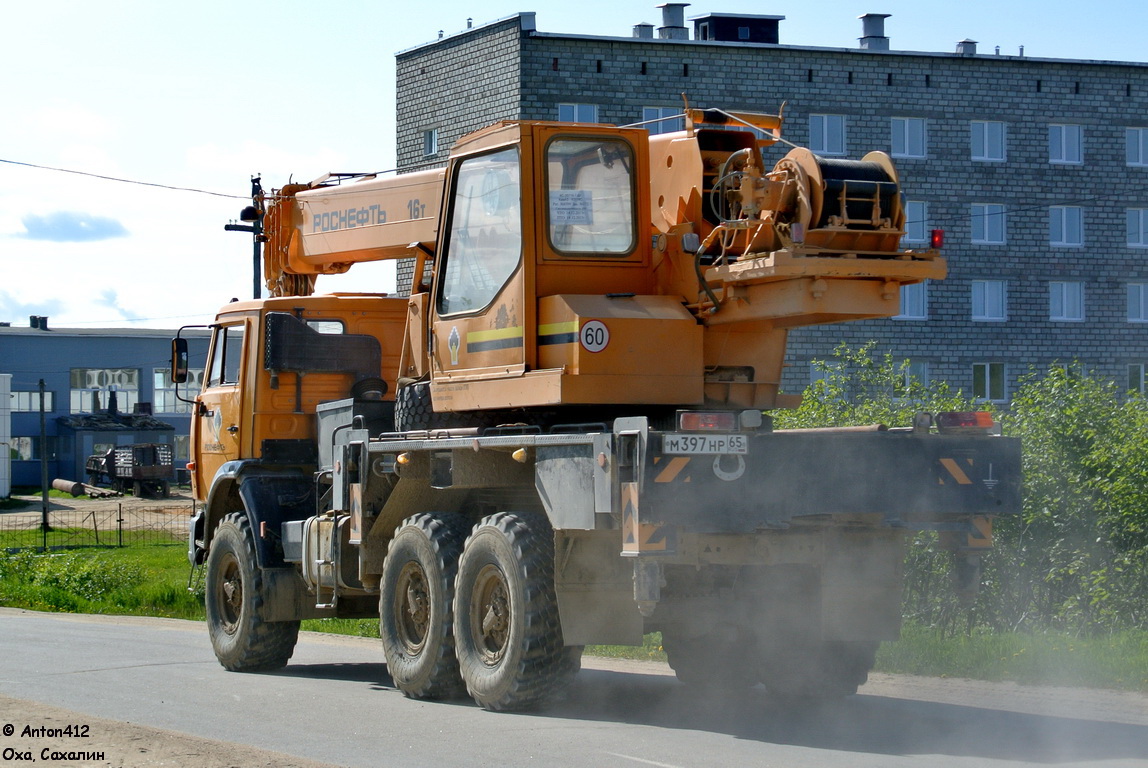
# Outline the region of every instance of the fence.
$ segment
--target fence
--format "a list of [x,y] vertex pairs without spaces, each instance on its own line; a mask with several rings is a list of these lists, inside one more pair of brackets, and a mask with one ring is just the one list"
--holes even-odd
[[166,545],[186,542],[189,518],[192,510],[190,503],[184,509],[168,506],[160,509],[140,508],[125,508],[122,504],[91,510],[73,510],[49,511],[47,531],[43,529],[41,512],[0,513],[0,550],[17,551],[23,549],[63,549],[102,546]]

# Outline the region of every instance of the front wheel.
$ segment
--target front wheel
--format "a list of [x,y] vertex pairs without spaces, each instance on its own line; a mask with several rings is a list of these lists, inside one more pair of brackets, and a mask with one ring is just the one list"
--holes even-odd
[[473,699],[487,710],[524,710],[539,707],[564,690],[577,670],[579,653],[564,648],[553,581],[554,551],[552,530],[544,515],[532,513],[498,513],[481,520],[467,540],[460,562],[455,598],[456,648],[462,676]]
[[298,637],[300,621],[266,622],[260,615],[264,601],[262,572],[257,563],[253,537],[247,516],[242,513],[233,513],[226,516],[217,528],[206,562],[205,605],[209,634],[214,651],[222,666],[231,671],[248,672],[272,670],[284,667],[292,654]]
[[455,578],[466,532],[465,520],[461,515],[450,513],[416,515],[403,521],[390,544],[382,575],[380,593],[380,631],[389,672],[396,686],[408,697],[419,699],[449,698],[463,691],[455,650],[453,607]]

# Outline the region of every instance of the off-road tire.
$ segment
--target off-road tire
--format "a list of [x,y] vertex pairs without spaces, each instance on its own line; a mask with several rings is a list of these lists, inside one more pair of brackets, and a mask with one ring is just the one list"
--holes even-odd
[[486,517],[475,526],[464,547],[460,561],[455,598],[456,652],[468,693],[482,707],[489,710],[528,710],[538,708],[565,692],[580,663],[580,651],[564,648],[553,580],[554,558],[553,531],[544,515],[537,513],[503,512]]
[[450,412],[436,413],[433,408],[429,382],[420,381],[398,388],[395,401],[395,430],[401,432],[419,430],[462,428],[468,426],[473,426],[468,419],[467,414]]
[[453,605],[455,580],[467,530],[466,519],[455,513],[417,514],[403,521],[390,543],[382,574],[380,594],[380,631],[389,672],[395,684],[406,696],[416,699],[438,699],[455,697],[465,692],[455,652]]
[[285,666],[292,654],[298,638],[300,621],[267,622],[261,618],[264,599],[262,572],[257,563],[253,537],[247,516],[242,513],[231,513],[225,517],[216,530],[206,562],[205,604],[209,634],[214,651],[222,666],[231,671],[250,672],[273,670]]
[[787,699],[811,701],[831,700],[855,694],[860,686],[866,682],[874,663],[879,641],[798,642],[791,640],[786,648],[763,648],[759,666],[760,678],[770,692],[776,696]]
[[674,671],[679,681],[698,688],[717,691],[735,691],[744,689],[755,684],[756,680],[746,670],[744,642],[737,642],[716,632],[694,637],[685,637],[671,629],[663,632],[663,647],[667,655],[667,663]]

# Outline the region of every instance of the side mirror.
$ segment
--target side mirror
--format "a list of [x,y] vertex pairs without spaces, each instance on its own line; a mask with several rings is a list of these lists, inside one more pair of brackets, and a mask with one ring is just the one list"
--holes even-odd
[[186,383],[188,379],[189,369],[189,360],[188,343],[186,339],[177,337],[172,340],[171,358],[170,377],[173,383]]

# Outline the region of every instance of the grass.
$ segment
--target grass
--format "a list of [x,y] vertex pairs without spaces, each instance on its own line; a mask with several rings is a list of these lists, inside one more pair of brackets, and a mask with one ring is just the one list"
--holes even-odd
[[[923,627],[907,625],[898,642],[883,644],[878,654],[876,670],[885,672],[1050,685],[1098,687],[1148,692],[1148,631],[1130,631],[1103,637],[1080,638],[1061,633],[1031,634],[1007,633],[951,637]],[[46,611],[157,616],[203,620],[202,587],[193,593],[187,590],[189,572],[184,544],[99,548],[40,554],[28,550],[14,554],[0,550],[0,605]],[[660,633],[647,634],[641,646],[587,646],[588,655],[647,660],[664,660]],[[325,619],[303,621],[303,630],[378,638],[377,619]]]
[[111,548],[92,548],[62,552],[37,553],[29,549],[16,553],[0,550],[0,605],[44,611],[155,616],[190,619],[204,619],[201,595],[187,591],[188,569],[185,546],[172,544],[117,549]]
[[1062,686],[1079,686],[1148,691],[1148,631],[1128,631],[1100,637],[1076,637],[1063,633],[1026,634],[1016,633],[993,634],[975,633],[971,636],[943,637],[935,630],[909,625],[903,629],[901,641],[883,644],[878,654],[877,670],[887,672]]

